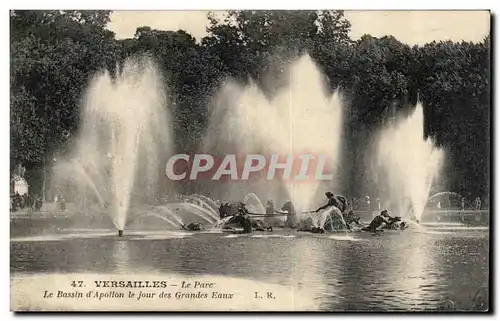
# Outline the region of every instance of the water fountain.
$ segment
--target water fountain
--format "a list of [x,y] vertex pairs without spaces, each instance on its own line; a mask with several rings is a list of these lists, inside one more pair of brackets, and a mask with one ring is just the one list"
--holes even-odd
[[347,225],[342,214],[339,210],[333,210],[327,209],[320,214],[319,219],[319,224],[315,227],[319,227],[324,230],[337,231],[344,231],[347,235]]
[[261,201],[255,193],[248,193],[244,198],[243,202],[247,205],[247,209],[252,213],[259,213],[261,214],[266,213],[266,209],[263,205]]
[[[372,172],[378,174],[376,181],[380,190],[387,186],[386,193],[380,197],[391,200],[396,206],[392,209],[397,211],[397,215],[403,215],[407,213],[409,208],[413,208],[413,213],[415,220],[420,221],[425,207],[433,181],[438,177],[445,153],[435,146],[431,139],[424,137],[424,117],[422,104],[418,103],[412,114],[407,118],[392,124],[381,133],[378,141],[377,162],[372,168]],[[405,199],[410,204],[405,204]]]
[[[134,217],[138,217],[136,218],[143,217],[154,217],[166,222],[167,223],[175,227],[182,226],[184,222],[176,220],[177,222],[172,221],[172,220],[165,216],[154,212],[148,211],[144,211],[142,212],[135,213]],[[175,219],[175,216],[171,216],[171,217]],[[168,213],[167,216],[169,216]]]
[[[334,187],[336,180],[335,176],[339,159],[342,121],[342,106],[339,94],[330,95],[325,85],[325,80],[318,68],[308,55],[304,55],[283,72],[287,84],[270,97],[253,82],[243,87],[233,83],[226,83],[216,99],[205,142],[205,151],[212,154],[217,153],[243,155],[254,154],[277,155],[284,157],[292,155],[310,155],[314,158],[311,162],[318,161],[318,155],[326,155],[326,172],[333,174],[333,180],[321,182],[313,172],[306,179],[298,180],[294,179],[268,180],[261,177],[243,182],[233,182],[226,184],[231,199],[240,199],[250,192],[276,200],[274,204],[280,204],[287,199],[291,200],[298,212],[310,210],[310,206],[317,201],[316,196],[324,197],[323,192]],[[243,195],[237,194],[245,191]]]
[[446,195],[449,197],[449,196],[453,196],[457,198],[457,200],[461,200],[463,196],[458,193],[454,192],[446,191],[442,191],[444,192],[439,192],[434,194],[427,199],[427,202],[429,202],[434,199],[441,196]]
[[126,61],[116,77],[111,76],[106,70],[93,78],[86,93],[82,110],[80,131],[72,156],[72,164],[78,174],[75,178],[82,188],[90,187],[108,212],[118,231],[118,235],[122,237],[130,205],[134,197],[141,196],[141,202],[147,202],[146,197],[155,196],[159,191],[161,172],[164,167],[164,158],[168,152],[170,144],[169,117],[162,79],[153,63],[147,58]]
[[202,219],[210,223],[212,223],[218,220],[219,216],[215,214],[215,212],[211,210],[209,210],[203,207],[192,203],[184,202],[175,202],[171,203],[168,203],[160,207],[162,207],[167,209],[178,208],[183,208],[197,217]]
[[188,202],[184,205],[190,206],[195,210],[201,211],[203,213],[207,214],[216,220],[219,218],[218,208],[214,201],[209,198],[205,196],[196,194],[192,194],[187,198]]
[[[82,112],[80,133],[69,163],[81,188],[90,189],[94,198],[108,212],[121,237],[125,226],[133,197],[142,196],[137,203],[148,203],[146,197],[156,195],[164,167],[163,157],[168,154],[170,142],[168,109],[161,78],[152,62],[147,59],[127,60],[116,77],[104,72],[94,77],[87,91]],[[254,84],[242,87],[228,82],[218,97],[228,103],[217,105],[207,131],[205,150],[237,154],[262,153],[269,155],[309,155],[312,159],[309,163],[318,162],[318,155],[326,155],[326,172],[336,174],[341,136],[342,112],[340,96],[336,94],[330,96],[325,85],[325,79],[309,56],[305,55],[292,64],[286,72],[287,84],[270,99]],[[318,195],[333,187],[335,181],[328,181],[321,192],[322,183],[315,173],[308,172],[308,178],[297,181],[293,179],[249,181],[245,182],[245,197],[239,198],[249,204],[253,212],[264,213],[265,209],[257,195],[271,197],[279,205],[284,199],[291,200],[298,212],[307,211]],[[171,209],[175,207],[181,208],[210,223],[218,222],[219,218],[217,204],[206,196],[194,194],[189,197],[187,202],[169,204],[157,209],[150,209],[154,214],[150,217],[167,216],[166,221],[175,216]],[[231,196],[235,189],[231,187]]]
[[[450,197],[452,196],[456,198],[458,202],[462,199],[462,195],[459,194],[455,192],[445,191],[441,192],[438,192],[430,196],[426,199],[425,204],[424,206],[429,204],[433,200],[442,196],[448,196],[448,203],[449,201],[448,205],[447,203],[448,209],[451,209],[451,201]],[[415,211],[415,207],[411,207],[408,212],[407,217],[411,217]],[[441,207],[441,203],[437,209],[439,210]],[[439,219],[439,214],[438,216],[438,221]]]
[[195,198],[196,198],[200,200],[200,201],[203,205],[207,205],[207,208],[214,209],[212,210],[216,211],[218,210],[218,206],[215,201],[206,196],[198,194],[193,194],[189,196]]

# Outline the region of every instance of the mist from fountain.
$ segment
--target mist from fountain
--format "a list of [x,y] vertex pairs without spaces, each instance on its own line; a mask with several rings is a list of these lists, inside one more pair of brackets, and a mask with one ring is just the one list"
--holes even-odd
[[77,181],[81,188],[91,188],[102,203],[108,205],[109,214],[117,229],[123,230],[127,220],[127,215],[133,196],[140,194],[142,203],[146,197],[156,196],[159,191],[161,172],[164,166],[164,158],[170,148],[169,117],[162,79],[155,65],[148,58],[128,59],[115,77],[104,71],[93,78],[86,93],[81,115],[81,127],[72,156],[72,163],[83,178]]
[[169,208],[165,205],[161,205],[163,206],[159,206],[155,207],[155,209],[159,209],[162,212],[170,216],[177,221],[179,227],[180,226],[185,225],[181,217],[177,215]]
[[215,201],[208,197],[203,195],[197,194],[191,194],[190,197],[192,197],[196,198],[200,200],[205,204],[207,205],[212,209],[217,212],[219,207],[215,202]]
[[248,193],[245,197],[243,201],[246,205],[249,212],[258,214],[262,214],[266,213],[266,209],[256,194],[252,192],[253,193]]
[[142,213],[137,215],[140,217],[149,217],[147,216],[158,218],[164,221],[165,221],[171,225],[175,227],[179,227],[180,225],[176,223],[164,216],[157,214],[158,213],[146,212],[148,213]]
[[[174,223],[171,219],[157,213],[155,209],[149,209],[145,212],[130,211],[134,196],[141,196],[140,204],[148,203],[144,199],[158,194],[160,175],[163,171],[165,155],[170,151],[169,117],[163,82],[154,64],[148,58],[128,59],[113,77],[107,70],[98,74],[91,80],[83,101],[80,131],[75,143],[69,160],[58,163],[66,169],[59,171],[60,176],[70,177],[80,190],[90,190],[97,203],[106,210],[118,230],[124,230],[129,212],[134,215],[163,217],[165,221]],[[223,139],[229,148],[239,145],[235,153],[263,152],[277,155],[327,154],[327,172],[335,174],[341,136],[342,114],[339,94],[329,96],[323,76],[309,56],[305,55],[292,64],[287,72],[288,84],[276,93],[273,98],[269,98],[253,83],[243,88],[229,82],[221,92],[221,96],[231,93],[223,99],[234,98],[229,105],[229,110],[216,110],[217,118],[223,117],[225,123],[213,122],[208,130],[207,148]],[[318,190],[320,183],[314,176],[305,181],[280,181],[278,188],[273,180],[266,180],[260,183],[260,195],[279,197],[280,188],[285,187],[296,208],[307,209]],[[169,209],[173,206],[180,207],[211,223],[218,222],[219,216],[217,204],[206,196],[194,194],[196,202],[176,203],[159,206],[159,210],[182,225],[182,219]],[[244,199],[254,213],[265,213],[265,209],[257,194],[247,193]],[[212,135],[221,131],[213,130],[214,126],[222,127],[222,136]]]
[[445,195],[454,196],[458,198],[459,200],[462,199],[462,195],[459,194],[455,192],[445,191],[441,192],[439,192],[434,194],[427,199],[427,203],[428,202],[432,200],[437,197]]
[[424,139],[424,118],[423,107],[421,103],[417,103],[416,107],[412,114],[407,118],[399,121],[382,131],[378,141],[378,149],[376,157],[377,162],[371,171],[377,174],[376,181],[379,191],[385,190],[381,197],[391,201],[395,206],[391,209],[397,211],[396,215],[403,215],[408,212],[408,208],[413,208],[413,213],[416,220],[420,221],[424,211],[432,184],[438,177],[444,158],[444,152],[435,146],[430,138]]
[[[92,195],[99,206],[99,207],[104,208],[106,203],[104,199],[104,190],[100,191],[93,180],[78,161],[75,160],[69,161],[59,158],[53,168],[53,173],[51,179],[51,189],[64,190],[67,197],[70,193],[76,182],[90,190]],[[77,185],[76,190],[80,189]]]
[[233,218],[233,216],[228,216],[219,220],[213,224],[211,228],[214,229],[219,229],[221,228]]
[[[177,202],[173,202],[162,205],[145,207],[143,206],[136,210],[131,210],[133,217],[127,221],[127,225],[135,222],[138,218],[147,217],[154,217],[162,220],[177,228],[184,227],[188,223],[193,221],[194,217],[200,218],[207,222],[210,225],[214,225],[217,221],[209,211],[201,207],[191,203]],[[184,209],[188,213],[176,213],[180,209]],[[188,221],[184,221],[187,217]],[[191,219],[190,216],[194,216]]]
[[182,208],[195,215],[199,217],[210,223],[212,223],[216,222],[219,218],[218,216],[215,216],[213,212],[202,207],[198,205],[190,203],[178,202],[174,202],[172,203],[168,203],[160,207],[171,210],[171,208]]
[[76,171],[80,176],[86,183],[90,188],[97,199],[99,203],[99,205],[104,206],[105,202],[98,189],[94,182],[92,180],[82,167],[80,163],[79,162],[75,160],[72,165],[73,165],[76,170]]
[[347,225],[342,214],[339,210],[334,210],[330,208],[321,212],[318,217],[315,223],[315,227],[318,227],[324,230],[329,229],[332,231],[341,231],[347,233]]
[[[317,156],[322,154],[327,156],[325,172],[335,174],[340,156],[340,145],[342,129],[342,106],[339,94],[330,95],[324,77],[314,62],[307,54],[290,65],[287,71],[282,73],[288,82],[270,98],[253,82],[243,87],[230,81],[225,84],[216,98],[205,140],[205,151],[212,154],[217,153],[243,155],[258,154],[286,156],[307,154]],[[306,180],[282,179],[268,180],[264,177],[252,178],[246,182],[231,182],[226,184],[231,198],[239,197],[241,190],[276,200],[282,198],[290,199],[298,211],[307,211],[319,193],[320,186],[325,185],[325,191],[334,187],[336,179],[323,184],[312,174]],[[287,191],[288,197],[283,197],[279,191],[284,187]]]
[[[185,205],[183,206],[191,206],[196,210],[200,211],[200,210],[216,220],[219,218],[218,207],[214,206],[213,207],[212,203],[215,205],[215,203],[207,197],[208,200],[210,200],[209,202],[205,201],[205,198],[197,195],[190,195],[188,198],[188,202],[183,204]],[[190,198],[194,198],[195,202],[199,203],[197,204],[191,201],[189,201]]]
[[[436,193],[426,199],[426,204],[438,197],[445,195],[451,196],[455,196],[456,197],[460,200],[462,199],[462,195],[459,194],[455,192],[443,191],[445,192],[440,192]],[[415,208],[413,207],[411,207],[409,211],[407,216],[411,217],[414,212],[415,212]]]

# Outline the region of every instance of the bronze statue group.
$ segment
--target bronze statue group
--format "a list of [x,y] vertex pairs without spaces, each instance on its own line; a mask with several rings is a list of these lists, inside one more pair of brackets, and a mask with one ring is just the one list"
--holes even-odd
[[[253,231],[273,231],[273,227],[288,228],[311,233],[320,233],[342,231],[353,231],[356,225],[359,231],[364,231],[374,233],[389,229],[392,230],[403,230],[408,228],[408,224],[402,221],[401,217],[392,217],[387,210],[383,210],[379,215],[375,216],[369,224],[365,225],[361,220],[348,205],[346,198],[340,195],[336,195],[331,192],[325,192],[327,200],[326,204],[313,211],[302,213],[300,220],[291,201],[285,202],[279,210],[276,209],[272,200],[268,200],[266,208],[266,213],[253,213],[249,211],[246,204],[242,202],[230,203],[222,203],[219,208],[220,219],[225,220],[222,226],[223,230],[231,231],[242,230],[242,233],[250,233]],[[191,223],[186,226],[182,226],[183,230],[198,231],[203,229],[202,225],[198,223]],[[319,217],[314,218],[312,213],[321,213]],[[286,220],[282,219],[286,216]]]

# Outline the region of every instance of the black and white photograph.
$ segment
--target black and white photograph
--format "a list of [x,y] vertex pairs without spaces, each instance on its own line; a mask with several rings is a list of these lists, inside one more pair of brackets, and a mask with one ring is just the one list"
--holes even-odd
[[10,311],[15,312],[395,312],[491,312],[490,225],[492,197],[492,130],[491,11],[483,10],[84,10],[9,10],[10,63],[10,172]]

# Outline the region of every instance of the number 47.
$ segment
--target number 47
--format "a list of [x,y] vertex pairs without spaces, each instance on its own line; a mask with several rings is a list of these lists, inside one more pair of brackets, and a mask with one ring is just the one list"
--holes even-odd
[[72,287],[83,287],[83,281],[72,281],[71,284]]

